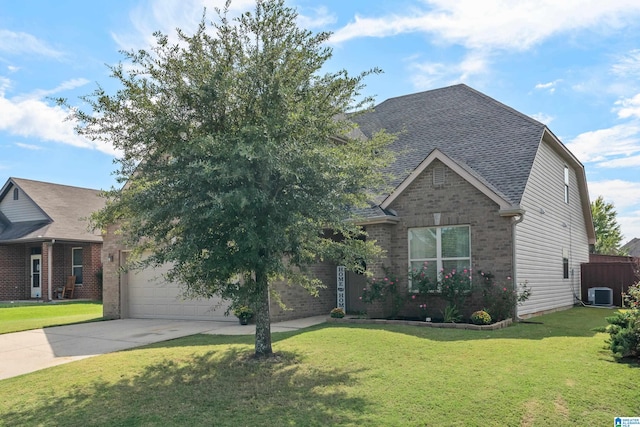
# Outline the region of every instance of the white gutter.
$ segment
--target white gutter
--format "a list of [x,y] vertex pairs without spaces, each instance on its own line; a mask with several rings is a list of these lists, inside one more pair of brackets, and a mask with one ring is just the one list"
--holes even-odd
[[[513,216],[514,219],[512,223],[512,277],[514,289],[517,295],[518,288],[516,258],[516,226],[524,220],[524,215],[525,211],[522,209],[518,216]],[[516,297],[516,300],[514,310],[514,316],[513,320],[517,322],[518,316],[518,302]]]

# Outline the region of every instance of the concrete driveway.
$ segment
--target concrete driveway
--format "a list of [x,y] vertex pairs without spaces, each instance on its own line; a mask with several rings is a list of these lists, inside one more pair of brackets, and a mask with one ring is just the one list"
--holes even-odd
[[[255,325],[240,326],[236,320],[222,321],[190,321],[151,319],[123,319],[55,327],[0,335],[0,380],[58,365],[106,353],[128,349],[144,345],[201,333],[227,335],[246,335],[255,333]],[[296,330],[324,322],[327,316],[314,317],[272,324],[272,332],[278,332]]]

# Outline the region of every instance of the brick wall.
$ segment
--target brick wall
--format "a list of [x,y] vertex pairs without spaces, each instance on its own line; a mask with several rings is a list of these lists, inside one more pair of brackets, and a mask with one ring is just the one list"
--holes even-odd
[[107,233],[103,235],[102,257],[103,273],[103,315],[105,318],[116,319],[121,317],[120,296],[120,282],[119,265],[123,247],[119,242],[118,236],[115,232],[117,227],[112,225],[108,227]]
[[272,321],[280,321],[318,315],[329,315],[331,309],[336,308],[336,294],[337,290],[336,275],[336,265],[328,262],[322,262],[311,267],[311,274],[315,277],[321,280],[326,287],[319,290],[319,295],[316,297],[312,296],[307,290],[300,286],[295,284],[289,285],[283,282],[273,283],[273,288],[279,293],[282,300],[286,307],[285,311],[273,300],[270,307]]
[[0,246],[0,300],[18,300],[31,299],[31,279],[30,262],[32,251],[40,248],[42,258],[41,265],[41,298],[47,299],[49,294],[49,256],[52,255],[51,264],[52,264],[51,279],[52,299],[56,298],[56,290],[64,286],[66,280],[72,273],[72,247],[83,247],[83,284],[76,287],[74,298],[89,299],[101,299],[101,289],[95,273],[100,268],[102,243],[73,244],[63,243],[54,243],[52,248],[48,242],[27,245],[23,244]]
[[[378,278],[383,274],[382,267],[388,267],[394,273],[402,278],[406,288],[409,267],[408,254],[408,232],[409,228],[454,225],[469,225],[471,236],[471,266],[474,271],[490,271],[499,279],[504,279],[512,273],[512,233],[511,218],[500,217],[498,205],[453,171],[436,160],[400,195],[393,201],[390,208],[396,211],[400,220],[396,225],[368,225],[367,230],[370,239],[375,239],[387,252],[386,256],[370,264],[369,268]],[[445,167],[445,184],[434,187],[432,175],[434,167]],[[407,303],[400,314],[407,316],[417,316],[419,312],[417,304]],[[444,302],[438,298],[431,298],[430,308],[437,312],[444,308]],[[475,309],[482,308],[482,301],[470,301],[465,314]],[[380,315],[379,307],[372,307],[373,317]],[[434,213],[440,213],[440,224],[435,224]]]
[[30,298],[30,291],[28,279],[25,279],[25,273],[28,272],[28,264],[25,245],[8,245],[4,246],[0,246],[0,301],[20,300]]

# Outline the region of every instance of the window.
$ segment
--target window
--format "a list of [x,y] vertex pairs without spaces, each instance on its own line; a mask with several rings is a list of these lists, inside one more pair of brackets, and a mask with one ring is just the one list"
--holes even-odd
[[78,284],[83,284],[83,255],[82,248],[72,248],[72,275],[76,276],[75,283]]
[[564,199],[565,203],[569,203],[569,170],[567,166],[565,166],[564,169]]
[[449,272],[455,269],[460,271],[471,266],[470,245],[470,226],[447,226],[443,227],[413,228],[409,230],[409,265],[411,269],[421,270],[427,262],[426,274],[434,282],[438,280],[438,272],[442,271]]
[[563,249],[563,278],[568,280],[569,276],[569,256],[568,251],[567,249]]
[[13,193],[13,200],[19,200],[19,190],[18,188],[14,188]]

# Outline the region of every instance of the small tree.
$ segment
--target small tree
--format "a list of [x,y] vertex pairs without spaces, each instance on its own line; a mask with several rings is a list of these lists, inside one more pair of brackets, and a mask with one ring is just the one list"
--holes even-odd
[[596,237],[595,251],[597,254],[614,255],[623,255],[620,249],[621,243],[623,237],[621,231],[620,226],[617,221],[617,213],[612,203],[605,202],[603,197],[599,196],[596,200],[591,203],[591,209]]
[[113,96],[98,88],[92,95],[84,97],[93,112],[74,109],[72,115],[80,123],[76,131],[90,139],[109,141],[122,152],[117,173],[123,188],[107,192],[108,204],[94,219],[100,226],[117,222],[125,242],[134,248],[134,254],[151,254],[138,260],[138,267],[171,263],[168,279],[185,283],[187,296],[221,296],[250,306],[256,317],[255,356],[271,355],[269,296],[277,297],[269,283],[283,278],[316,293],[322,284],[308,273],[307,266],[327,257],[357,271],[365,260],[380,253],[374,242],[362,240],[363,231],[348,219],[352,207],[363,206],[368,198],[367,190],[378,191],[384,180],[379,171],[391,161],[386,146],[392,139],[382,132],[370,139],[351,137],[354,127],[345,112],[362,110],[372,103],[368,97],[356,103],[366,72],[352,78],[344,71],[320,75],[320,69],[331,56],[331,49],[325,46],[329,33],[313,34],[296,26],[297,12],[284,6],[284,0],[257,1],[254,13],[246,13],[232,21],[227,16],[229,1],[223,11],[217,10],[219,20],[207,26],[204,19],[192,37],[178,30],[179,44],[171,44],[167,36],[156,32],[157,45],[150,50],[123,53],[128,64],[111,67],[112,75],[123,87]]

